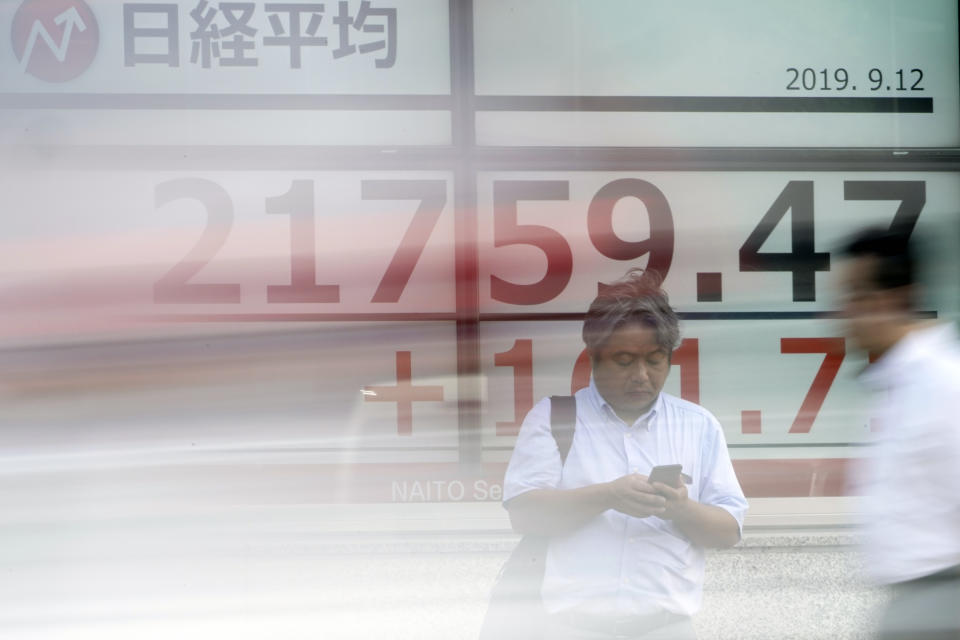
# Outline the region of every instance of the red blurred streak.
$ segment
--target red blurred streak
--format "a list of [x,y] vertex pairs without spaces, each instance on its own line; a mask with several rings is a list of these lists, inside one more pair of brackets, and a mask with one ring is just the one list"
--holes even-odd
[[699,339],[693,338],[687,338],[682,341],[680,346],[673,351],[671,364],[680,367],[680,394],[682,399],[698,404],[700,403],[699,345]]
[[416,386],[412,384],[411,351],[397,351],[396,357],[397,386],[368,386],[363,389],[375,395],[364,395],[364,400],[370,402],[397,402],[397,424],[398,434],[402,436],[412,436],[412,403],[419,401],[443,401],[443,386],[435,385],[428,385]]
[[590,378],[592,371],[592,363],[588,352],[585,348],[579,355],[575,363],[571,381],[571,395],[576,393],[579,389],[586,388],[589,384]]
[[762,433],[762,420],[761,411],[757,410],[745,410],[741,412],[742,434],[758,434]]
[[518,434],[524,417],[533,406],[533,363],[532,340],[528,339],[517,339],[510,350],[495,354],[494,359],[495,366],[514,367],[514,421],[496,421],[496,435],[501,436],[514,436]]

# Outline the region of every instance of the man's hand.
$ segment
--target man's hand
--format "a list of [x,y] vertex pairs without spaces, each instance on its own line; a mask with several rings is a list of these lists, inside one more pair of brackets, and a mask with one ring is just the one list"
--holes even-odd
[[648,481],[647,475],[631,474],[619,478],[607,484],[610,494],[612,508],[623,513],[634,517],[643,518],[656,515],[662,517],[666,509],[666,499],[657,493],[654,487]]
[[667,520],[681,520],[689,514],[689,505],[690,503],[686,486],[681,482],[680,488],[675,488],[660,482],[654,482],[652,486],[653,490],[665,499],[665,510],[658,517]]
[[652,487],[665,501],[665,508],[659,517],[673,522],[680,531],[695,544],[703,547],[726,548],[735,545],[740,539],[740,531],[738,522],[730,513],[717,506],[705,505],[690,499],[685,485],[675,488],[656,481]]

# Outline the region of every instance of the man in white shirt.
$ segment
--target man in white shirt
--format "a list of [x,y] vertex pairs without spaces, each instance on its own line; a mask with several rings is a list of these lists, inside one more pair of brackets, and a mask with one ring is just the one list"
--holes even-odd
[[870,452],[855,471],[853,493],[863,496],[866,569],[877,582],[891,586],[891,600],[881,622],[879,636],[882,640],[960,638],[960,349],[953,324],[931,324],[916,317],[915,258],[906,233],[879,229],[863,231],[845,247],[848,259],[841,269],[841,313],[851,340],[871,355],[871,362],[860,378],[874,393],[874,442]]
[[[690,616],[699,609],[702,593],[705,547],[728,547],[738,543],[747,504],[732,467],[721,425],[707,409],[661,392],[670,368],[671,353],[679,344],[678,320],[655,274],[632,271],[620,281],[606,287],[592,303],[584,321],[583,336],[594,369],[589,387],[576,392],[576,428],[565,464],[551,434],[549,397],[538,402],[525,418],[504,480],[504,502],[516,531],[550,537],[541,594],[553,628],[543,635],[552,638],[696,638]],[[681,463],[685,481],[677,488],[647,480],[653,466]]]

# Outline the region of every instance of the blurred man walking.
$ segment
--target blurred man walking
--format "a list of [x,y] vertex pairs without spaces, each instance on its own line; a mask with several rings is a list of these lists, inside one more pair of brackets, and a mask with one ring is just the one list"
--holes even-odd
[[848,243],[841,278],[841,312],[850,340],[870,354],[871,362],[860,378],[873,393],[874,447],[856,471],[853,490],[863,497],[865,511],[865,549],[868,573],[880,583],[890,585],[891,599],[880,625],[880,639],[960,639],[960,349],[954,325],[918,320],[915,258],[906,233],[879,229],[863,231]]

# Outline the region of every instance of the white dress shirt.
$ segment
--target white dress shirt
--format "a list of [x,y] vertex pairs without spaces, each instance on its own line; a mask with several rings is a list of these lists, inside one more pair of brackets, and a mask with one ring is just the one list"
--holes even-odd
[[[647,475],[655,465],[680,463],[693,481],[688,487],[689,499],[726,509],[741,527],[747,504],[732,467],[721,426],[712,414],[695,404],[661,393],[651,409],[631,426],[624,423],[600,395],[591,378],[590,386],[575,393],[578,420],[571,448],[563,468],[557,446],[550,430],[550,398],[542,399],[526,416],[507,470],[504,485],[504,503],[525,492],[537,489],[570,489],[612,481],[631,472]],[[568,534],[551,538],[541,593],[548,612],[572,611],[605,615],[643,615],[659,608],[690,616],[700,608],[704,568],[704,549],[692,544],[672,522],[655,517],[637,518],[609,509]]]
[[868,573],[881,583],[893,583],[914,579],[960,564],[960,350],[953,325],[939,325],[910,332],[861,374],[861,379],[874,393],[874,445],[855,470],[853,492],[862,496]]

